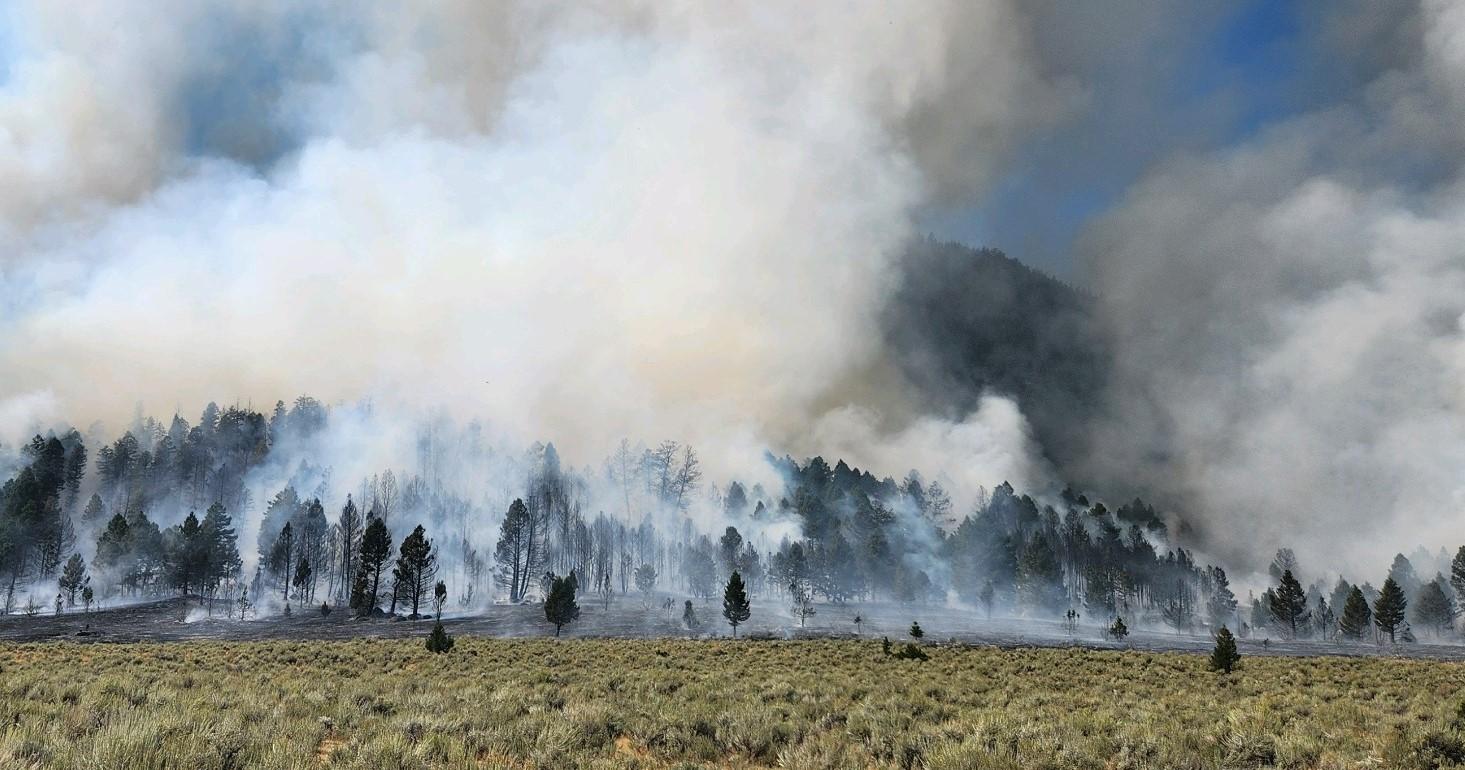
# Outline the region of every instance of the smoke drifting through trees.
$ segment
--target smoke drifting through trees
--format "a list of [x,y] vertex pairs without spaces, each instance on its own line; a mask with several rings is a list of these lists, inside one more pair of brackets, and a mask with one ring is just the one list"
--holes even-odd
[[[357,615],[423,615],[423,602],[457,596],[457,609],[470,611],[491,602],[546,602],[546,617],[561,628],[579,616],[575,596],[609,599],[616,594],[663,595],[663,611],[687,594],[707,605],[720,594],[728,622],[747,621],[748,600],[787,627],[802,626],[827,603],[890,602],[911,606],[961,604],[1010,617],[1074,623],[1080,614],[1097,627],[1143,627],[1195,634],[1227,625],[1248,636],[1355,640],[1451,639],[1465,555],[1423,552],[1394,558],[1381,591],[1343,579],[1327,584],[1337,565],[1308,565],[1284,547],[1272,561],[1273,588],[1239,603],[1225,568],[1201,564],[1153,507],[1138,499],[1113,507],[1070,489],[1050,499],[1032,497],[1003,482],[959,510],[940,485],[911,470],[899,481],[821,458],[765,457],[769,483],[702,475],[695,447],[668,442],[647,446],[624,442],[600,462],[574,467],[549,443],[518,449],[486,439],[481,428],[434,420],[416,427],[412,465],[369,472],[327,453],[339,431],[380,435],[369,413],[302,398],[268,418],[247,409],[207,407],[195,426],[179,415],[167,421],[186,449],[170,451],[170,433],[152,418],[140,417],[126,434],[100,447],[69,488],[67,459],[90,451],[77,433],[35,438],[24,451],[24,467],[0,489],[0,566],[7,581],[6,613],[59,589],[66,603],[83,586],[104,603],[177,595],[199,597],[220,618],[349,606]],[[717,614],[688,604],[683,621],[699,633]],[[211,500],[201,519],[193,503]]]
[[[124,424],[137,403],[194,410],[211,397],[265,405],[279,393],[309,391],[334,404],[371,399],[382,430],[413,433],[419,410],[449,404],[461,420],[480,413],[520,446],[550,435],[573,457],[601,457],[624,435],[677,436],[696,447],[709,477],[756,479],[765,448],[888,470],[916,467],[946,488],[958,517],[970,510],[980,485],[1056,494],[1059,476],[1124,500],[1136,493],[1187,522],[1238,579],[1262,567],[1254,542],[1293,542],[1308,562],[1346,553],[1348,570],[1365,571],[1385,552],[1460,539],[1454,507],[1465,446],[1458,392],[1462,282],[1454,234],[1461,228],[1459,11],[1449,3],[1301,4],[1303,47],[1329,65],[1317,110],[1251,132],[1239,148],[1193,151],[1188,112],[1136,97],[1171,90],[1157,61],[1204,38],[1221,11],[1124,3],[1094,11],[1046,1],[795,7],[451,2],[391,9],[307,3],[280,10],[223,0],[179,7],[124,1],[81,17],[52,2],[9,5],[1,97],[0,261],[0,431],[12,447],[61,422]],[[1165,158],[1080,240],[1099,331],[1078,322],[1091,302],[1053,291],[1031,325],[986,337],[984,313],[955,314],[955,330],[902,325],[961,286],[938,253],[901,260],[916,214],[966,194],[978,198],[1030,137],[1050,157],[1088,171],[1098,157]],[[188,478],[187,506],[252,516],[298,469],[274,468],[271,483],[239,483],[260,426],[229,426],[228,472]],[[338,425],[330,436],[338,483],[404,467],[401,436],[362,436]],[[496,543],[431,531],[482,577]],[[993,226],[1011,244],[1051,213],[1036,205]],[[313,582],[357,580],[347,551],[330,571],[306,556]],[[1026,415],[1062,470],[1053,476],[1029,440]],[[1112,119],[1115,142],[1065,140]],[[119,445],[100,475],[128,465],[139,448]],[[240,530],[245,562],[258,559],[254,521]],[[147,451],[188,453],[187,436],[164,426],[173,444]],[[976,308],[1004,301],[1003,284],[983,287]],[[1014,358],[1008,332],[1043,348]],[[399,504],[381,492],[381,516],[394,525]],[[320,478],[299,479],[298,498],[309,501]],[[417,467],[430,487],[446,470]],[[1026,559],[1048,572],[1039,548]]]

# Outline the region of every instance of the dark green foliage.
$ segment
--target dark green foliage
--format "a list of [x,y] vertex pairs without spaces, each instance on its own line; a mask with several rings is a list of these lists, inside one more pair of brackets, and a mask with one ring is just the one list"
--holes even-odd
[[1396,633],[1404,622],[1408,602],[1401,587],[1391,576],[1385,582],[1373,607],[1374,623],[1381,632],[1388,635],[1391,643],[1396,642]]
[[555,626],[555,637],[559,636],[563,626],[579,618],[580,610],[576,602],[575,586],[569,579],[555,576],[552,581],[544,606],[546,619]]
[[732,628],[732,632],[735,639],[737,626],[750,618],[751,612],[750,604],[741,575],[737,571],[733,571],[725,588],[723,602],[723,615]]
[[1268,608],[1272,617],[1289,639],[1296,638],[1299,626],[1305,624],[1309,614],[1306,604],[1306,593],[1290,569],[1284,569],[1280,577],[1278,586],[1267,595]]
[[897,659],[910,660],[925,661],[929,659],[928,654],[919,647],[912,643],[906,643],[902,648],[894,653],[893,657]]
[[[393,569],[393,612],[399,601],[410,607],[409,617],[416,619],[419,615],[420,604],[433,582],[437,568],[437,556],[423,526],[417,525],[399,546],[399,556]],[[573,597],[575,588],[571,585],[570,592]]]
[[1129,631],[1122,618],[1117,616],[1109,628],[1107,632],[1110,637],[1117,641],[1122,641],[1129,635]]
[[913,622],[908,632],[912,639],[918,640],[924,637],[924,631],[921,627],[918,622]]
[[352,606],[359,614],[367,615],[377,611],[380,593],[380,577],[391,548],[390,536],[383,521],[379,518],[373,518],[367,525],[362,538],[360,556],[359,593],[353,585],[354,596]]
[[1458,549],[1451,563],[1450,583],[1458,597],[1465,597],[1465,546],[1458,547]]
[[1229,674],[1241,658],[1237,648],[1236,640],[1228,628],[1223,625],[1216,634],[1215,645],[1209,661],[1210,670]]
[[445,629],[442,623],[438,620],[426,641],[426,649],[430,652],[437,654],[447,653],[454,647],[454,639],[446,633]]
[[87,580],[84,560],[79,553],[73,553],[63,568],[58,583],[59,588],[67,597],[68,606],[74,606],[77,592],[83,587]]
[[882,642],[881,642],[883,654],[888,657],[891,655],[892,644],[887,635],[886,637],[882,637]]
[[538,512],[531,512],[521,499],[515,499],[510,505],[501,528],[494,556],[499,569],[497,579],[501,586],[507,589],[510,602],[516,604],[524,600],[531,583],[531,577],[538,572],[543,563],[543,553],[539,543],[543,523]]
[[1372,625],[1372,613],[1363,592],[1355,585],[1348,593],[1343,608],[1342,615],[1339,621],[1339,631],[1346,638],[1352,640],[1360,640]]

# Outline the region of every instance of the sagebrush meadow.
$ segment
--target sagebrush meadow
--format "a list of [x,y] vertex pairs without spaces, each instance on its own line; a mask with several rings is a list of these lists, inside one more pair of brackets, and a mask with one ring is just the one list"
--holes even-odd
[[0,647],[1,766],[9,768],[641,768],[708,767],[876,768],[1021,768],[1440,767],[1465,760],[1460,706],[1465,697],[1465,665],[1392,659],[1248,657],[1230,676],[1210,673],[1202,656],[1070,649],[1038,650],[927,646],[927,663],[884,658],[878,641],[493,640],[461,637],[451,655],[430,655],[419,640],[312,642],[195,642],[166,645],[11,645]]

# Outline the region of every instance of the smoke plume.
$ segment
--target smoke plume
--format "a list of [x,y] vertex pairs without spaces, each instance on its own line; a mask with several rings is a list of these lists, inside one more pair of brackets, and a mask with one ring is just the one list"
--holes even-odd
[[390,9],[323,3],[284,7],[221,0],[202,3],[119,3],[82,15],[52,3],[16,3],[0,102],[2,264],[0,370],[7,372],[0,411],[15,434],[55,420],[125,419],[138,405],[193,414],[211,398],[267,405],[302,391],[332,403],[371,399],[379,409],[436,409],[483,416],[506,435],[555,440],[569,456],[590,463],[621,437],[674,437],[695,444],[714,473],[749,467],[766,448],[808,454],[836,448],[852,460],[894,473],[919,462],[980,483],[1034,483],[1041,473],[1015,406],[994,401],[950,425],[920,415],[886,356],[874,320],[916,208],[938,197],[983,189],[1022,134],[1062,119],[1079,100],[1073,85],[1035,65],[1026,21],[1013,3],[825,6],[491,3],[449,2]]
[[1465,438],[1460,380],[1465,359],[1465,185],[1459,160],[1465,144],[1465,70],[1459,43],[1465,36],[1465,13],[1453,3],[1423,2],[1403,14],[1360,3],[1311,8],[1308,45],[1333,76],[1326,90],[1340,95],[1317,109],[1268,125],[1249,141],[1219,151],[1183,154],[1152,169],[1087,235],[1083,256],[1117,352],[1111,419],[1094,428],[1098,476],[1168,495],[1170,503],[1192,511],[1217,554],[1257,567],[1255,543],[1291,542],[1306,566],[1351,566],[1378,575],[1394,551],[1458,544]]

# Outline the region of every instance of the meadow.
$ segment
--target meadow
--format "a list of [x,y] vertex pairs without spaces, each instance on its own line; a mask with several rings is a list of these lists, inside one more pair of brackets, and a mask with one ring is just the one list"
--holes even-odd
[[1230,676],[1208,672],[1205,656],[1154,652],[928,645],[929,662],[887,659],[878,641],[495,639],[462,637],[448,655],[431,655],[419,640],[265,641],[194,641],[165,644],[0,644],[0,768],[756,768],[1021,768],[1444,767],[1465,761],[1465,664],[1390,658],[1248,658]]

